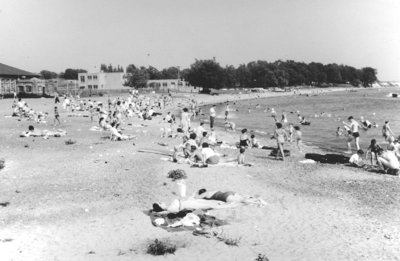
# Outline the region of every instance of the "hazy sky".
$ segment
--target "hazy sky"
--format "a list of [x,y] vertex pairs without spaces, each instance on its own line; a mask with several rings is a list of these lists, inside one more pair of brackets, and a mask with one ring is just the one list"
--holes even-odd
[[274,61],[279,59],[312,62],[347,64],[358,68],[370,66],[378,69],[378,78],[382,80],[400,80],[400,0],[0,0],[0,62],[33,72],[38,72],[43,69],[59,72],[69,68],[82,68],[91,71],[97,71],[101,63],[126,66],[131,63],[145,66],[152,65],[160,69],[173,66],[189,67],[196,59],[210,59],[215,56],[218,62],[224,66],[228,64],[237,65],[256,60]]

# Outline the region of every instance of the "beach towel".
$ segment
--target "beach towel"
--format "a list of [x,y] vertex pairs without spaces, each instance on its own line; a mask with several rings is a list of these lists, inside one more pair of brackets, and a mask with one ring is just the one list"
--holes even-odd
[[[269,155],[275,157],[277,156],[278,148],[277,150],[276,148],[272,150]],[[284,155],[285,157],[289,157],[290,155],[290,151],[288,150],[284,150]],[[280,156],[280,151],[279,154]]]
[[321,163],[336,164],[344,164],[349,162],[349,157],[343,155],[337,154],[328,154],[324,155],[315,153],[306,153],[305,156],[306,159],[310,159]]
[[201,210],[190,210],[184,209],[177,213],[173,213],[157,212],[151,210],[143,212],[150,217],[151,221],[154,226],[159,227],[166,230],[170,232],[189,231],[200,230],[228,224],[228,222],[219,219],[211,215],[207,215],[205,211]]

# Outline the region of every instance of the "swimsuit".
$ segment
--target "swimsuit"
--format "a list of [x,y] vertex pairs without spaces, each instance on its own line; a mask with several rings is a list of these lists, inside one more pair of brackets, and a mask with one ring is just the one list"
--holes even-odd
[[216,192],[209,198],[208,199],[216,200],[220,201],[227,202],[228,197],[232,195],[235,195],[235,192],[230,191],[224,192],[218,191]]

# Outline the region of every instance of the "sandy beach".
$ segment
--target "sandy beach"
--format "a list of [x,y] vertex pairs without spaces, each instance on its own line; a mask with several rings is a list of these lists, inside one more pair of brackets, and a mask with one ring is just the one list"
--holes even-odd
[[[0,158],[5,158],[5,168],[0,171],[0,202],[10,202],[6,207],[0,207],[0,260],[255,260],[260,253],[272,260],[400,260],[400,180],[398,176],[383,175],[341,165],[319,164],[301,164],[305,153],[300,153],[293,143],[286,147],[293,153],[284,163],[269,156],[269,150],[253,149],[246,151],[246,159],[255,164],[250,167],[224,165],[205,168],[192,168],[186,164],[179,164],[164,160],[165,156],[154,153],[144,153],[139,150],[153,150],[168,154],[182,139],[160,138],[160,117],[146,122],[135,118],[132,125],[124,125],[125,133],[134,134],[138,138],[128,141],[113,142],[105,138],[107,134],[88,130],[96,124],[85,117],[67,117],[68,113],[61,110],[61,128],[67,130],[67,137],[45,139],[41,138],[20,138],[19,134],[32,123],[25,120],[20,121],[5,116],[10,115],[12,100],[0,100]],[[209,211],[210,214],[230,224],[211,229],[216,234],[237,240],[237,246],[230,246],[214,237],[195,236],[190,231],[168,232],[152,225],[150,218],[143,212],[150,209],[154,202],[169,202],[178,197],[176,184],[167,178],[167,172],[174,169],[184,169],[188,176],[187,183],[188,195],[202,188],[225,191],[232,190],[244,195],[258,196],[267,202],[267,206],[240,205],[235,208]],[[201,105],[224,102],[228,100],[261,98],[294,94],[269,92],[234,95],[221,95],[215,96],[195,94],[181,95],[163,112],[185,106],[187,98],[194,99]],[[178,247],[175,254],[159,257],[146,254],[147,243],[156,239],[167,239]],[[34,108],[49,110],[51,122],[53,99],[27,99],[28,103]],[[227,132],[217,129],[219,138],[231,144],[238,140],[239,132]],[[229,158],[235,157],[239,154],[236,149],[218,148],[218,152]],[[339,92],[344,89],[301,90],[303,94]],[[306,147],[304,152],[324,153],[316,147]],[[261,140],[266,146],[277,146],[273,140]],[[36,125],[39,129],[52,128],[51,125]],[[77,140],[75,144],[65,145],[67,139]],[[160,141],[168,146],[159,146]]]

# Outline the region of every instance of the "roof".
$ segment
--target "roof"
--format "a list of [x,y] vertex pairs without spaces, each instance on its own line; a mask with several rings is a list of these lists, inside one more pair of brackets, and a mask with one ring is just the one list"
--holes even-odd
[[0,63],[0,76],[21,76],[36,77],[40,77],[40,75],[29,72],[13,67]]

